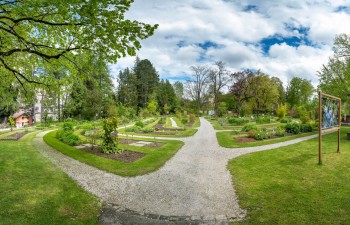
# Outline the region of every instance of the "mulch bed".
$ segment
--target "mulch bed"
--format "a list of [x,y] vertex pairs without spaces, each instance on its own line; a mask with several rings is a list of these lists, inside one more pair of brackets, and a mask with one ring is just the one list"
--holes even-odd
[[[161,142],[148,141],[146,142],[151,142],[150,144],[144,145],[144,147],[153,148],[158,148],[162,147],[165,143]],[[127,139],[119,138],[118,140],[120,144],[126,144],[131,145],[129,144],[135,143],[139,141],[140,141],[142,140],[137,140]]]
[[256,142],[257,140],[253,138],[247,137],[237,137],[235,140],[239,143],[245,143],[252,142]]
[[142,158],[147,154],[143,153],[126,150],[124,150],[119,154],[110,154],[102,153],[102,150],[100,146],[94,146],[93,148],[89,147],[84,148],[78,150],[81,150],[95,155],[106,158],[123,162],[128,163],[130,163]]
[[10,135],[0,139],[0,141],[6,141],[11,140],[16,141],[18,140],[27,134],[31,132],[22,132],[24,133],[20,133],[12,134]]

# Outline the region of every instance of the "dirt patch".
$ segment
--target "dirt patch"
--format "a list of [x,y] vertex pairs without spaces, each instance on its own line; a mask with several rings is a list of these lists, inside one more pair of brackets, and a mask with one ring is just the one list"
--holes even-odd
[[247,137],[237,137],[236,140],[238,143],[243,143],[252,142],[256,142],[257,140],[253,138]]
[[84,151],[101,157],[102,157],[119,161],[127,163],[130,163],[142,158],[147,154],[143,153],[126,150],[124,150],[119,154],[109,154],[103,153],[101,147],[99,146],[94,146],[93,148],[89,147],[86,147],[78,150]]
[[16,141],[18,140],[27,134],[31,132],[24,132],[22,133],[18,133],[12,134],[1,139],[0,140],[3,141],[12,140]]

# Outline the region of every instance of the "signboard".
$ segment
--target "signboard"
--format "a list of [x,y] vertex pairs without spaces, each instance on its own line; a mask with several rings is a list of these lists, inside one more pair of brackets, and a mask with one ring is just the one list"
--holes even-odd
[[339,126],[339,118],[340,114],[339,109],[340,109],[339,104],[340,104],[340,100],[334,99],[324,96],[322,96],[322,129],[325,129],[337,127]]
[[320,92],[319,93],[319,164],[322,164],[322,132],[327,131],[331,131],[335,130],[338,131],[338,146],[337,151],[339,154],[340,150],[340,136],[341,114],[341,99],[337,97],[333,96]]

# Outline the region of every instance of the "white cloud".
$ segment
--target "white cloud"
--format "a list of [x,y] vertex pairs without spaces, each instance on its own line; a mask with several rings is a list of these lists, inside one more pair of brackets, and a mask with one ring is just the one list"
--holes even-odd
[[[344,12],[335,12],[339,6],[350,6],[350,0],[331,0],[289,1],[285,0],[273,1],[247,0],[243,1],[199,0],[151,0],[147,1],[136,0],[125,17],[153,24],[158,23],[159,27],[153,36],[146,40],[142,41],[142,49],[137,53],[141,59],[147,58],[152,62],[162,78],[173,78],[191,73],[188,67],[202,63],[207,64],[215,60],[223,60],[232,71],[237,71],[243,68],[259,69],[268,74],[279,77],[282,81],[287,82],[292,76],[298,76],[311,80],[316,85],[318,80],[316,73],[327,61],[331,53],[332,43],[336,34],[343,33],[350,33],[350,15]],[[308,29],[307,37],[309,42],[296,47],[284,43],[272,45],[268,53],[264,54],[260,41],[264,38],[278,34],[287,37],[295,36],[302,37],[306,34],[292,28],[302,28]],[[111,66],[113,73],[117,73],[119,69],[133,66],[135,57],[127,57],[119,60],[117,64]],[[218,46],[209,46],[206,50],[197,45],[208,41],[218,44]],[[251,11],[243,11],[249,5],[256,5]],[[306,45],[312,43],[311,47]]]

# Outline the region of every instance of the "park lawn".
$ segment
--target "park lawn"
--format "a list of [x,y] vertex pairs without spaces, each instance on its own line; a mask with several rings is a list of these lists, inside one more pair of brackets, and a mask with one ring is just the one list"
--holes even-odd
[[349,224],[350,218],[350,159],[349,142],[346,138],[346,132],[350,131],[350,128],[342,128],[341,145],[341,153],[336,153],[337,147],[337,132],[323,136],[323,164],[318,166],[318,138],[313,139],[296,144],[272,150],[257,152],[241,156],[230,161],[228,165],[229,170],[233,176],[233,182],[239,198],[241,207],[248,210],[247,220],[239,224],[282,224],[286,225],[319,224]]
[[139,152],[148,154],[142,158],[131,163],[126,163],[110,159],[97,156],[77,149],[62,142],[55,138],[55,132],[50,132],[44,136],[44,141],[49,145],[62,153],[71,157],[77,160],[105,171],[123,176],[136,176],[146,174],[158,170],[168,160],[182,147],[184,143],[180,141],[172,140],[157,140],[157,142],[164,142],[165,144],[159,148],[154,148],[140,147],[120,144],[119,147],[123,149]]
[[237,148],[250,147],[261,146],[265,145],[278,143],[287,141],[302,137],[308,136],[318,133],[316,132],[311,132],[303,133],[295,135],[281,137],[269,139],[259,140],[260,141],[241,143],[236,141],[236,138],[240,136],[247,136],[245,135],[231,135],[231,131],[225,131],[221,132],[217,132],[216,135],[220,146],[227,148]]
[[86,192],[57,167],[39,153],[31,144],[31,139],[39,132],[33,132],[23,137],[18,141],[4,141],[0,142],[0,178],[1,182],[0,189],[0,224],[6,224],[10,225],[15,224],[51,224],[98,224],[97,219],[100,212],[100,203],[96,197]]

